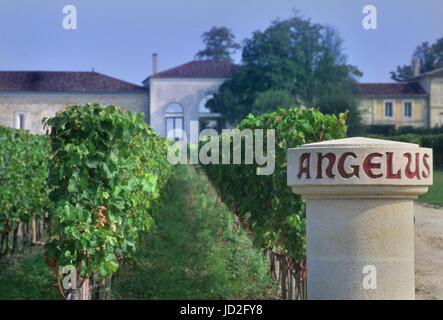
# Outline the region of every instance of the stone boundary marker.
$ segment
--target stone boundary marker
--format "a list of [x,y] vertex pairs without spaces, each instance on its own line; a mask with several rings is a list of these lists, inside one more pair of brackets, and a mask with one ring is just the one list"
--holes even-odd
[[365,138],[348,138],[304,145],[299,148],[288,149],[288,172],[287,181],[293,192],[301,195],[306,199],[307,267],[307,299],[415,299],[414,270],[414,236],[413,201],[419,195],[427,192],[428,186],[432,184],[432,149],[422,148],[415,144]]

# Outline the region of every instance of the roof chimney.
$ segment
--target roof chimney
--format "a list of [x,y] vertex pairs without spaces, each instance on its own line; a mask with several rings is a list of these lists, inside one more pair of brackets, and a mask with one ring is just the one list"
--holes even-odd
[[413,61],[413,76],[416,77],[420,75],[420,59],[416,58],[414,58]]
[[157,53],[153,53],[152,58],[153,56],[153,74],[156,74],[158,71],[158,55]]

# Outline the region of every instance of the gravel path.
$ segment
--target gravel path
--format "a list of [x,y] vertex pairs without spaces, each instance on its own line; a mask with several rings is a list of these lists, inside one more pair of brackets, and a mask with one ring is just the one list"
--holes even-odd
[[416,295],[416,300],[431,299],[436,299],[443,300],[443,209],[416,203],[414,204],[415,222],[415,273]]

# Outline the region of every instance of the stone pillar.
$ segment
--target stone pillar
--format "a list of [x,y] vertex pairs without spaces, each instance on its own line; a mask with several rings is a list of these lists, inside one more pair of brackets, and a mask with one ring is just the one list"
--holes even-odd
[[307,251],[307,299],[415,299],[414,270],[414,234],[413,201],[420,194],[426,193],[429,185],[432,185],[432,149],[422,148],[415,144],[364,138],[349,138],[310,144],[288,150],[288,185],[292,187],[293,192],[301,195],[307,200],[306,213]]

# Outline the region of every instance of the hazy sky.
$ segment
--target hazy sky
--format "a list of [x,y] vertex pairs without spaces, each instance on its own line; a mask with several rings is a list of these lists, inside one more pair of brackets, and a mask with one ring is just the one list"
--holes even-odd
[[[89,71],[93,67],[99,72],[138,84],[152,72],[152,52],[159,52],[159,71],[167,69],[193,60],[195,53],[203,48],[201,34],[215,25],[230,27],[239,41],[249,37],[254,30],[264,30],[274,18],[290,16],[293,8],[297,8],[303,16],[311,18],[315,22],[332,25],[338,30],[344,40],[344,49],[350,63],[356,65],[364,74],[361,82],[390,82],[389,74],[397,65],[409,63],[412,52],[417,45],[424,41],[434,42],[438,38],[443,36],[443,0],[203,0],[9,0],[0,0],[0,70],[42,70],[65,71]],[[77,8],[78,30],[64,30],[62,23],[64,15],[62,10],[65,5],[73,5]],[[369,4],[377,7],[377,30],[366,30],[362,28],[363,7]],[[240,62],[240,52],[235,59]]]

